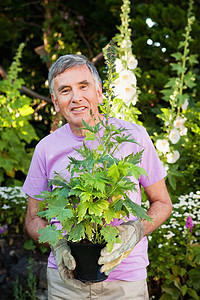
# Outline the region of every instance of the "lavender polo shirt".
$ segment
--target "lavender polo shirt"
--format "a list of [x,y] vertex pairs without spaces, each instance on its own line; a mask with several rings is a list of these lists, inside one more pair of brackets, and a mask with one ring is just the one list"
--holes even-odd
[[[81,160],[80,154],[76,152],[73,148],[79,148],[83,143],[84,137],[80,137],[73,134],[68,123],[41,140],[36,146],[28,174],[22,189],[25,193],[34,198],[34,195],[40,194],[41,191],[47,190],[47,178],[54,178],[54,171],[59,172],[67,180],[69,180],[70,175],[66,168],[69,162],[68,156],[71,156]],[[139,165],[146,170],[149,177],[142,175],[138,182],[132,179],[137,185],[136,186],[138,192],[131,192],[129,196],[131,200],[138,204],[141,204],[141,192],[140,185],[146,187],[151,185],[162,179],[166,176],[166,172],[158,156],[151,140],[144,127],[138,125],[114,118],[109,120],[117,127],[125,127],[127,130],[127,134],[131,134],[132,136],[138,144],[129,143],[125,143],[119,147],[119,151],[115,155],[117,158],[124,157],[132,153],[138,152],[144,149],[142,160]],[[129,256],[121,262],[119,266],[109,274],[107,281],[123,280],[128,281],[137,281],[146,279],[147,275],[146,268],[149,264],[147,252],[148,241],[146,237],[143,237],[141,241],[136,245]],[[51,251],[48,261],[48,267],[57,268],[52,252]],[[89,147],[96,147],[95,142],[87,141],[86,144]],[[121,222],[117,220],[113,220],[113,225],[119,225]],[[135,216],[130,216],[129,220],[134,220]],[[103,127],[99,132],[103,135]],[[61,224],[55,224],[58,226]]]

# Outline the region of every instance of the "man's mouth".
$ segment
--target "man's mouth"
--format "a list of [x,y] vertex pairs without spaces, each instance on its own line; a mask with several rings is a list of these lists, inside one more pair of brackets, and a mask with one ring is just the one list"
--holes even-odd
[[87,107],[83,106],[85,107],[80,107],[72,108],[72,111],[81,111],[85,109]]

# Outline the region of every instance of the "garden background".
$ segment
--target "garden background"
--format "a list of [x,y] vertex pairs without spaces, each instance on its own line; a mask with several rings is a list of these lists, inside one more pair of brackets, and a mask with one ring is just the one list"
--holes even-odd
[[[200,189],[199,185],[200,179],[200,73],[199,64],[200,42],[200,0],[192,1],[156,0],[148,1],[110,0],[102,1],[86,0],[80,7],[80,1],[75,0],[70,2],[55,0],[34,1],[16,0],[5,0],[0,7],[0,44],[1,50],[0,77],[0,179],[1,185],[0,196],[1,206],[0,210],[1,262],[0,284],[4,290],[12,280],[13,299],[40,299],[36,292],[39,287],[34,285],[34,272],[28,272],[29,283],[23,284],[17,277],[12,278],[5,265],[4,255],[14,247],[23,247],[33,258],[47,255],[44,249],[35,245],[26,234],[23,227],[27,203],[26,198],[17,187],[23,184],[34,148],[39,140],[64,123],[61,116],[55,114],[49,95],[47,81],[48,69],[58,56],[68,53],[80,53],[89,57],[95,64],[103,79],[105,79],[104,50],[112,38],[115,42],[117,58],[116,63],[117,78],[114,83],[114,91],[117,96],[113,101],[113,114],[118,117],[144,125],[154,142],[159,155],[168,173],[166,181],[174,206],[172,216],[164,225],[149,236],[149,253],[148,282],[151,299],[200,299],[200,248],[199,243],[200,229]],[[34,269],[34,263],[29,260],[29,271]],[[147,207],[146,197],[144,193],[143,204]]]

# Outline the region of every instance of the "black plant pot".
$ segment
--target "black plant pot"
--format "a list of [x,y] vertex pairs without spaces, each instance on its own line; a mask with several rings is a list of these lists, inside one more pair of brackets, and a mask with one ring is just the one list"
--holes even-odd
[[81,243],[70,243],[71,251],[71,252],[74,257],[76,261],[76,267],[74,271],[73,270],[74,276],[75,278],[83,282],[98,282],[106,280],[108,276],[107,276],[103,273],[100,272],[100,265],[98,265],[98,260],[100,256],[101,249],[105,247],[105,244],[101,244]]

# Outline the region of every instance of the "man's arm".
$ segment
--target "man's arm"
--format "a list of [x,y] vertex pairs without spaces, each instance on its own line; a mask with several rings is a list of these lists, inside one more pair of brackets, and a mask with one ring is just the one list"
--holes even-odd
[[145,230],[145,235],[146,235],[152,232],[162,224],[170,215],[172,211],[172,203],[166,187],[165,180],[163,179],[149,186],[144,188],[148,197],[150,204],[150,206],[147,212],[148,215],[153,218],[153,225],[151,222],[143,220],[142,222],[144,226]]
[[105,272],[106,276],[119,265],[123,259],[127,257],[130,253],[136,244],[141,240],[143,236],[149,234],[162,224],[170,215],[172,211],[172,204],[165,184],[165,180],[163,179],[156,183],[149,186],[145,188],[148,197],[150,202],[150,207],[146,213],[153,219],[153,225],[150,221],[142,220],[141,223],[138,221],[131,221],[123,223],[118,226],[116,226],[119,232],[119,236],[122,242],[121,244],[115,244],[112,251],[109,253],[106,247],[102,249],[100,259],[99,257],[98,263],[103,266],[101,267],[100,272]]
[[[28,206],[26,218],[25,222],[25,226],[28,233],[33,239],[35,241],[38,243],[39,234],[37,231],[42,228],[45,228],[48,224],[48,222],[44,219],[40,218],[37,214],[38,210],[38,206],[40,201],[36,199],[29,196],[28,199]],[[49,247],[49,243],[47,242],[41,245],[44,245],[42,246]]]

